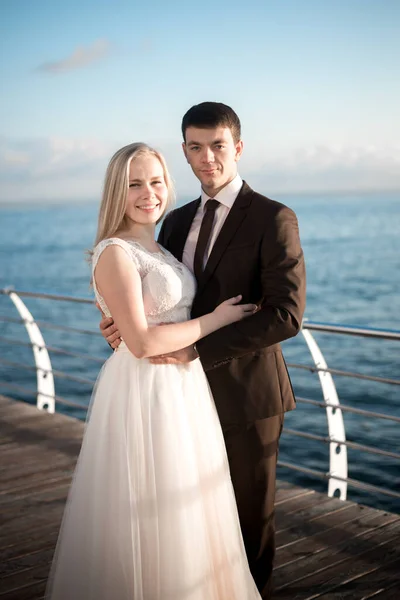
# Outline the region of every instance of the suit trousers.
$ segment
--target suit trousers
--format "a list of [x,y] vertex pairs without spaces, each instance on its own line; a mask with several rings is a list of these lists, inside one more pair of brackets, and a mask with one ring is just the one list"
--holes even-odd
[[222,426],[230,468],[231,477],[235,493],[241,528],[250,569],[258,589],[263,599],[271,599],[272,589],[272,573],[275,550],[275,530],[274,507],[276,483],[276,469],[279,441],[283,425],[284,413],[272,417],[249,423]]

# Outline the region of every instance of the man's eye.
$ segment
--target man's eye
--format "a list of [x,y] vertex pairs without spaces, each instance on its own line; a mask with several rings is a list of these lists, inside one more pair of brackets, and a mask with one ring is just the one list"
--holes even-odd
[[219,144],[215,147],[218,149],[223,149],[225,146],[221,144]]
[[195,151],[197,151],[199,148],[199,146],[192,146],[191,145],[190,150]]

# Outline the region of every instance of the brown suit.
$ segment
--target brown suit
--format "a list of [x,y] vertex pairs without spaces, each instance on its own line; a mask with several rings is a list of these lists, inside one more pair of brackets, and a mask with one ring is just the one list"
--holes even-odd
[[[279,343],[299,333],[305,305],[305,270],[296,217],[292,210],[255,192],[244,182],[214,245],[198,287],[192,310],[192,316],[197,317],[212,311],[220,302],[242,293],[244,303],[250,302],[260,305],[260,310],[250,317],[219,330],[198,342],[197,347],[212,390],[224,434],[242,530],[251,571],[264,598],[269,598],[274,544],[273,506],[274,502],[276,462],[279,438],[283,422],[283,413],[295,407],[294,395]],[[159,242],[181,260],[186,239],[201,199],[199,199],[173,211],[165,218],[159,237]]]

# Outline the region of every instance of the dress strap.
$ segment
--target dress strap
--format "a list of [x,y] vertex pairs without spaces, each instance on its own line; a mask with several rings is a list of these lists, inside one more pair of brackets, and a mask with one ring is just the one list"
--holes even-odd
[[139,270],[140,266],[135,250],[131,244],[120,238],[115,237],[105,239],[99,242],[94,249],[92,259],[92,283],[96,299],[100,306],[103,312],[107,316],[111,316],[108,308],[104,300],[97,289],[95,275],[95,270],[101,255],[106,248],[113,245],[117,245],[123,249]]

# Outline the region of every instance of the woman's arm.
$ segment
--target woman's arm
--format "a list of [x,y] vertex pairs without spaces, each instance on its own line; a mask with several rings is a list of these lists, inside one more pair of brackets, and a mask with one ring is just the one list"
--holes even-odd
[[199,318],[180,323],[148,327],[143,304],[141,278],[134,263],[123,249],[116,245],[111,245],[103,251],[96,266],[94,275],[98,291],[104,299],[114,319],[116,325],[129,350],[138,358],[145,358],[175,351],[187,347],[203,337],[226,325],[239,320],[253,313],[255,305],[238,305],[240,297],[226,301],[214,311]]

